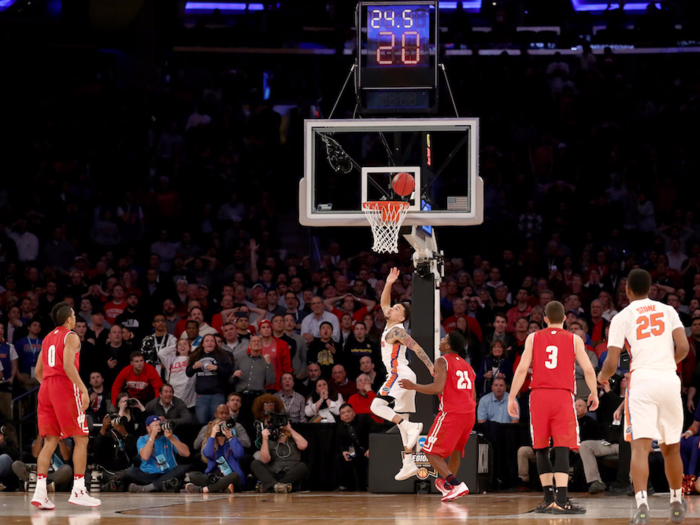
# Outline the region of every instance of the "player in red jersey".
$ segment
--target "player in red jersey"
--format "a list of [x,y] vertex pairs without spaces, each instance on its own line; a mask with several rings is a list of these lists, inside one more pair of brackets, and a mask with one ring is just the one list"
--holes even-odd
[[[537,455],[537,465],[545,496],[544,501],[535,509],[535,513],[568,514],[584,514],[585,509],[572,503],[568,498],[569,462],[569,450],[580,448],[578,424],[575,407],[575,362],[579,363],[584,372],[586,382],[591,392],[588,398],[589,410],[596,410],[598,406],[597,385],[595,372],[586,353],[583,339],[563,329],[565,310],[560,302],[552,301],[545,306],[545,321],[548,327],[528,335],[520,363],[514,375],[511,392],[519,392],[530,368],[532,372],[530,407],[532,442]],[[509,397],[508,410],[511,417],[518,417],[518,406],[514,395]],[[549,452],[550,440],[553,444],[554,464],[552,465]]]
[[76,321],[74,311],[68,303],[62,302],[54,306],[51,315],[56,327],[43,341],[35,372],[36,378],[41,384],[38,396],[38,421],[39,433],[44,439],[43,447],[37,459],[37,481],[36,488],[31,504],[42,510],[51,510],[56,507],[47,497],[46,478],[51,458],[59,441],[72,436],[74,443],[73,457],[74,475],[74,483],[69,502],[81,506],[96,507],[100,505],[100,500],[90,497],[85,487],[84,477],[87,459],[88,431],[84,410],[89,406],[89,398],[87,390],[78,373],[80,344],[79,336],[73,331]]
[[[435,485],[443,494],[442,501],[449,501],[468,494],[469,490],[466,484],[456,479],[454,473],[458,472],[461,458],[475,422],[476,400],[476,393],[474,389],[475,374],[472,368],[465,360],[465,341],[462,335],[457,332],[451,332],[440,341],[440,350],[443,355],[434,362],[435,381],[429,385],[420,385],[403,378],[399,381],[400,387],[431,395],[438,394],[440,399],[439,411],[431,428],[423,450],[432,466],[442,475],[443,479],[436,480]],[[443,459],[449,456],[449,464]]]

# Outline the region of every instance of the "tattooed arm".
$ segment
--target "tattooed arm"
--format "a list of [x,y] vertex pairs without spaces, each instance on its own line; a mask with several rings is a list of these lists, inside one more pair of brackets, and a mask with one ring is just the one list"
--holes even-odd
[[392,343],[398,342],[404,345],[408,348],[412,350],[425,365],[433,376],[435,375],[433,363],[421,346],[409,335],[403,327],[399,325],[390,329],[386,336],[386,341],[391,344]]

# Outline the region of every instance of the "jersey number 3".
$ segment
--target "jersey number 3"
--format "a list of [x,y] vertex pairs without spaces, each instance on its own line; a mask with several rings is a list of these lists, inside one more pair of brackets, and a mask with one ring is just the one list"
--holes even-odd
[[457,387],[459,389],[472,389],[472,383],[469,377],[468,372],[460,370],[455,372],[458,378]]
[[663,320],[663,313],[655,313],[648,316],[642,316],[637,319],[637,330],[636,332],[637,340],[645,339],[652,335],[657,336],[663,334],[665,329],[665,324]]
[[548,354],[547,358],[544,363],[545,367],[549,369],[556,369],[558,362],[558,347],[554,345],[548,345],[545,350]]

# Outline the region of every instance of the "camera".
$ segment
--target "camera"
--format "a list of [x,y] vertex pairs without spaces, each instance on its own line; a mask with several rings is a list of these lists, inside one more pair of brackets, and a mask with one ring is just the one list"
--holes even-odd
[[278,440],[280,435],[281,429],[287,425],[289,421],[288,417],[286,413],[272,413],[267,421],[266,420],[265,427],[270,431],[270,439],[274,440]]
[[172,431],[175,427],[175,424],[172,422],[161,423],[161,428],[163,431],[168,430]]
[[119,416],[119,415],[115,413],[113,414],[109,414],[110,419],[112,424],[115,425],[123,425],[127,423],[129,419],[125,416]]
[[128,398],[127,405],[129,407],[138,407],[139,405],[139,401],[136,399],[130,398],[129,400]]

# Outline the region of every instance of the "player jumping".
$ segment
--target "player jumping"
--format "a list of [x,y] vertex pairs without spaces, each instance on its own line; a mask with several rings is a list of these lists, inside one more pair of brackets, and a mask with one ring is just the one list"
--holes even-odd
[[[418,472],[413,456],[413,450],[423,428],[423,423],[410,423],[407,416],[415,411],[415,391],[403,389],[399,384],[399,379],[408,379],[415,382],[416,378],[415,374],[410,368],[406,353],[408,347],[420,358],[434,376],[434,371],[432,362],[423,349],[407,333],[401,323],[410,319],[410,310],[407,305],[399,304],[391,306],[391,292],[392,286],[399,276],[398,268],[393,268],[387,278],[381,297],[381,307],[386,318],[386,326],[381,338],[381,353],[383,362],[388,372],[387,378],[371,405],[372,412],[376,415],[397,424],[405,451],[402,468],[394,478],[398,481],[409,479]],[[394,403],[393,409],[388,405]]]

